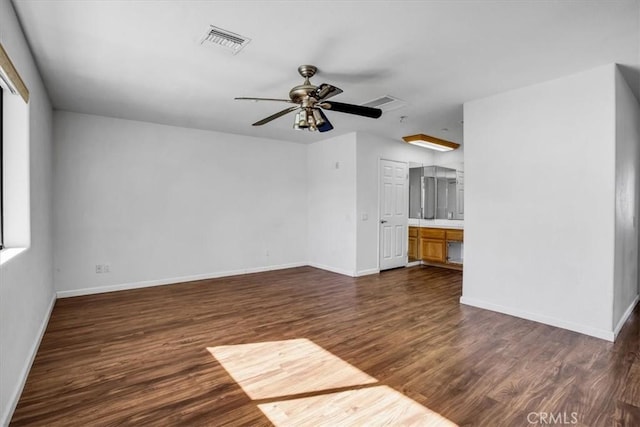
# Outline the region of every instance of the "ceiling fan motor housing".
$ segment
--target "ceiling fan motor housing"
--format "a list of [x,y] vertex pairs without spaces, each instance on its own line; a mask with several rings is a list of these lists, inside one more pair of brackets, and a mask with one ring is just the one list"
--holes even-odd
[[[315,75],[317,71],[317,67],[310,65],[302,65],[297,68],[299,73],[305,80],[303,84],[294,87],[289,91],[289,96],[292,101],[296,103],[302,103],[315,91],[317,87],[310,83],[309,79]],[[302,107],[307,107],[311,105],[304,105],[303,103]]]
[[316,89],[316,86],[309,84],[300,85],[293,87],[289,93],[290,99],[295,103],[303,103],[308,100],[309,95]]

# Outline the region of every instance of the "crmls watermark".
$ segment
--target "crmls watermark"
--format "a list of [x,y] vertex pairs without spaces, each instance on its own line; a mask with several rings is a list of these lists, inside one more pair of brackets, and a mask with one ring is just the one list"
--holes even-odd
[[578,423],[578,412],[530,412],[527,416],[527,421],[529,424],[548,425],[572,425]]

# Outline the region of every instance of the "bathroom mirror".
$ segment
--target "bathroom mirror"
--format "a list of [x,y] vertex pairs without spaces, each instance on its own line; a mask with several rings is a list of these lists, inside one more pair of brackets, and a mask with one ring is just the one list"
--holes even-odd
[[464,220],[464,172],[455,169],[438,166],[426,166],[409,168],[409,218],[436,220]]

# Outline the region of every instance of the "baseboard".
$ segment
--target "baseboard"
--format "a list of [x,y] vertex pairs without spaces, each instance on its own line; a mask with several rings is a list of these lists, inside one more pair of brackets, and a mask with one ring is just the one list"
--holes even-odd
[[380,273],[380,270],[376,268],[372,269],[362,270],[356,272],[355,276],[358,277],[369,275],[377,274]]
[[293,263],[260,267],[218,272],[205,274],[168,278],[170,279],[153,280],[119,284],[73,290],[57,291],[57,298],[65,298],[86,295],[150,287],[167,285],[186,282],[211,279],[225,277],[270,271],[299,267],[309,265],[303,261],[298,263]]
[[617,337],[619,333],[622,329],[627,320],[633,311],[640,300],[640,295],[637,295],[633,301],[624,313],[614,329],[614,339],[617,338]]
[[357,273],[353,271],[350,271],[321,264],[310,262],[305,265],[307,265],[316,268],[344,275],[351,277],[356,277]]
[[418,260],[418,261],[407,262],[406,267],[411,267],[418,266],[422,264],[422,262]]
[[54,294],[45,315],[42,320],[37,338],[34,342],[30,350],[30,355],[20,375],[20,381],[10,399],[8,406],[2,415],[0,425],[7,426],[11,420],[27,380],[31,368],[50,319],[56,301],[56,297]]
[[569,330],[601,339],[613,342],[615,338],[614,332],[590,327],[546,316],[511,308],[488,302],[462,296],[459,301],[462,304],[489,310],[513,316],[560,328]]

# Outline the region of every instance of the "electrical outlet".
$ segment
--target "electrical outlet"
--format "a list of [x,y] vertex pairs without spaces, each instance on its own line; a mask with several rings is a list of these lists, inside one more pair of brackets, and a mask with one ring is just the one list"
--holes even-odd
[[103,273],[103,265],[99,264],[98,263],[95,267],[95,272],[99,274],[102,273]]

